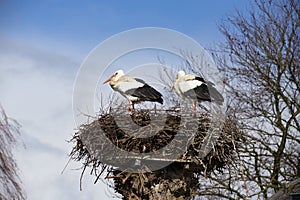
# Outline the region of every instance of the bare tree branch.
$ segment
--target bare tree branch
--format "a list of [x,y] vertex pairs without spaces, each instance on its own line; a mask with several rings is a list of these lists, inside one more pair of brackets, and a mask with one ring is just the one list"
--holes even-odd
[[7,200],[13,199],[20,200],[25,199],[25,195],[22,189],[18,175],[17,170],[17,166],[12,154],[12,149],[16,141],[16,134],[19,134],[19,129],[20,125],[16,121],[11,119],[7,117],[2,107],[0,105],[0,199]]

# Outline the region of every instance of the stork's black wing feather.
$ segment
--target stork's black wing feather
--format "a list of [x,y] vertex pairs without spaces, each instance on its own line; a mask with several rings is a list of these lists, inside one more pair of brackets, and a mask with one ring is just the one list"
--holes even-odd
[[146,84],[144,80],[138,78],[134,78],[136,81],[141,83]]
[[214,86],[215,84],[214,83],[210,81],[206,81],[204,78],[200,77],[195,77],[195,80],[197,80],[207,84],[209,86]]
[[195,80],[201,81],[201,82],[205,83],[207,82],[203,79],[205,78],[200,77],[197,77],[196,75]]
[[124,93],[135,97],[137,97],[141,100],[139,101],[147,101],[158,102],[162,104],[163,103],[162,94],[157,91],[153,88],[147,84],[142,85],[144,86],[137,88],[128,90]]
[[209,89],[210,95],[213,100],[214,101],[220,105],[222,105],[222,104],[224,101],[224,99],[222,95],[220,95],[222,94],[218,92],[217,89],[216,90],[213,86],[209,86]]
[[201,84],[201,85],[184,93],[185,96],[192,99],[196,99],[199,101],[213,101],[220,105],[224,102],[224,99],[222,95],[210,84],[208,86],[205,84]]
[[201,84],[201,85],[194,88],[185,92],[185,93],[182,94],[187,97],[192,99],[196,99],[200,101],[211,101],[211,98],[210,97],[208,88],[206,84]]

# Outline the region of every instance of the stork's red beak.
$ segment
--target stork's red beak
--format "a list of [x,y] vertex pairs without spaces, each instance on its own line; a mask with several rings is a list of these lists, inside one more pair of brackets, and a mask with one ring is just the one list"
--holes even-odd
[[114,75],[112,76],[102,83],[105,84],[107,83],[110,82]]

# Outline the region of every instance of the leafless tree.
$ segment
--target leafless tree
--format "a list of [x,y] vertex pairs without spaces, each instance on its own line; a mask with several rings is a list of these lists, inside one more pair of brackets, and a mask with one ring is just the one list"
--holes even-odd
[[251,10],[246,13],[237,12],[235,16],[230,16],[221,24],[220,29],[226,39],[226,43],[222,47],[222,56],[217,53],[220,69],[226,73],[229,102],[228,112],[238,119],[247,141],[240,153],[240,161],[219,178],[217,174],[209,178],[212,184],[201,191],[202,195],[213,195],[227,199],[244,198],[266,199],[279,190],[285,188],[287,184],[300,176],[300,128],[299,124],[300,118],[300,38],[300,2],[296,0],[256,0]]
[[4,200],[8,200],[12,199],[21,200],[25,199],[25,196],[21,186],[17,171],[17,166],[12,154],[12,149],[16,141],[16,134],[19,134],[19,125],[16,121],[11,119],[7,117],[2,107],[0,105],[0,199]]

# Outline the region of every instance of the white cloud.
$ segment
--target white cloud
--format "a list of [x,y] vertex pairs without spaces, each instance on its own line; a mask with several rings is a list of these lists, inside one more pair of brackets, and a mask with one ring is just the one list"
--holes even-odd
[[0,48],[0,101],[9,116],[15,118],[22,126],[21,130],[22,134],[21,138],[25,145],[23,149],[20,145],[16,151],[16,157],[25,189],[29,200],[41,199],[45,200],[49,199],[110,199],[109,192],[106,185],[99,183],[95,185],[93,183],[95,177],[86,174],[83,184],[83,191],[79,192],[79,184],[80,170],[70,170],[81,166],[76,163],[72,163],[62,175],[61,172],[68,160],[68,156],[73,144],[69,144],[65,141],[70,139],[76,127],[73,120],[72,107],[72,92],[73,82],[77,70],[80,64],[67,57],[61,56],[56,53],[42,52],[29,46],[23,46],[1,41],[3,45]]

